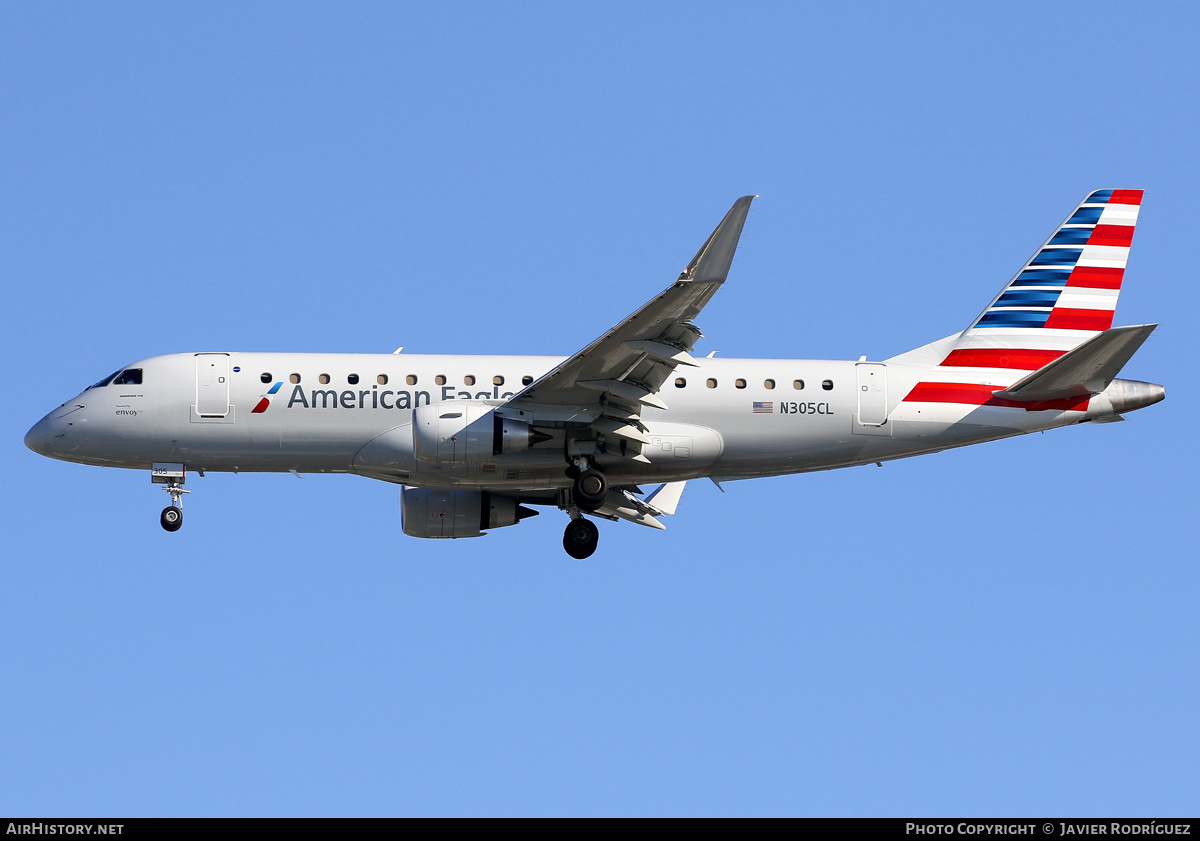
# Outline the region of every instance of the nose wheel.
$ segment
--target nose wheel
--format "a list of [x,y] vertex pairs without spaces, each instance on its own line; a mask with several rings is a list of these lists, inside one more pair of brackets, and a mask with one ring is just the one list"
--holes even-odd
[[598,530],[595,524],[586,519],[580,517],[571,520],[566,529],[563,540],[564,549],[573,558],[581,560],[588,558],[595,552],[598,542]]
[[160,523],[163,529],[169,532],[174,532],[181,528],[183,521],[183,510],[172,505],[165,508],[160,515]]

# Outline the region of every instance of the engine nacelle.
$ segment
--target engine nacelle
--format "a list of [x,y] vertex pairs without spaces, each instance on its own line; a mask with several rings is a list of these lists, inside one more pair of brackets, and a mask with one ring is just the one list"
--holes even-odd
[[482,536],[484,530],[514,525],[521,520],[539,513],[520,504],[515,498],[481,491],[457,490],[444,491],[421,488],[404,487],[401,494],[402,530],[409,536],[424,538],[457,538]]
[[491,406],[477,401],[453,400],[420,406],[414,410],[413,434],[414,454],[419,461],[442,464],[463,463],[487,460],[503,454],[527,450],[539,441],[547,440],[552,436],[537,432],[527,423],[497,414]]

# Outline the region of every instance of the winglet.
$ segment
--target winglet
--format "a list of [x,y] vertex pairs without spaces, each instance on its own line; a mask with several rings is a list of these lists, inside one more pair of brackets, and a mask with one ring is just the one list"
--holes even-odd
[[758,196],[751,195],[739,198],[697,253],[678,280],[721,282],[725,280],[729,271],[751,203]]

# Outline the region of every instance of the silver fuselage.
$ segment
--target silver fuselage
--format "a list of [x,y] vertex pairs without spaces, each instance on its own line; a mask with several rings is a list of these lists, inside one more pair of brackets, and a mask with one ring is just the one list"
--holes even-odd
[[[141,384],[91,387],[49,413],[29,431],[25,443],[40,454],[78,463],[147,470],[155,463],[182,462],[192,471],[351,473],[414,486],[476,488],[499,491],[569,486],[567,442],[571,429],[584,428],[596,415],[595,406],[525,406],[524,420],[563,433],[526,450],[463,463],[434,464],[413,457],[413,411],[422,406],[472,400],[505,415],[508,400],[563,360],[559,357],[386,354],[207,353],[160,356],[129,365],[142,371]],[[905,400],[920,382],[947,380],[947,371],[931,365],[817,360],[707,358],[668,381],[658,395],[668,408],[645,408],[644,460],[602,455],[597,459],[613,483],[745,478],[814,471],[899,458],[1076,423],[1103,420],[1161,399],[1162,388],[1119,379],[1081,408],[1032,410],[1010,406],[939,404]],[[870,366],[883,423],[860,423],[866,365]],[[998,388],[1014,382],[1024,372],[997,370],[975,378]],[[214,358],[223,366],[215,376],[204,372]]]

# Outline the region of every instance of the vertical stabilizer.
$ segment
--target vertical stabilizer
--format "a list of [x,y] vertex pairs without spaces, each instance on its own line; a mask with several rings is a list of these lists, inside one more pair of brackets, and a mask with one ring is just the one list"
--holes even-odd
[[1111,327],[1143,195],[1142,190],[1111,189],[1092,192],[1057,229],[975,321],[960,336],[940,365],[952,367],[1036,370]]

